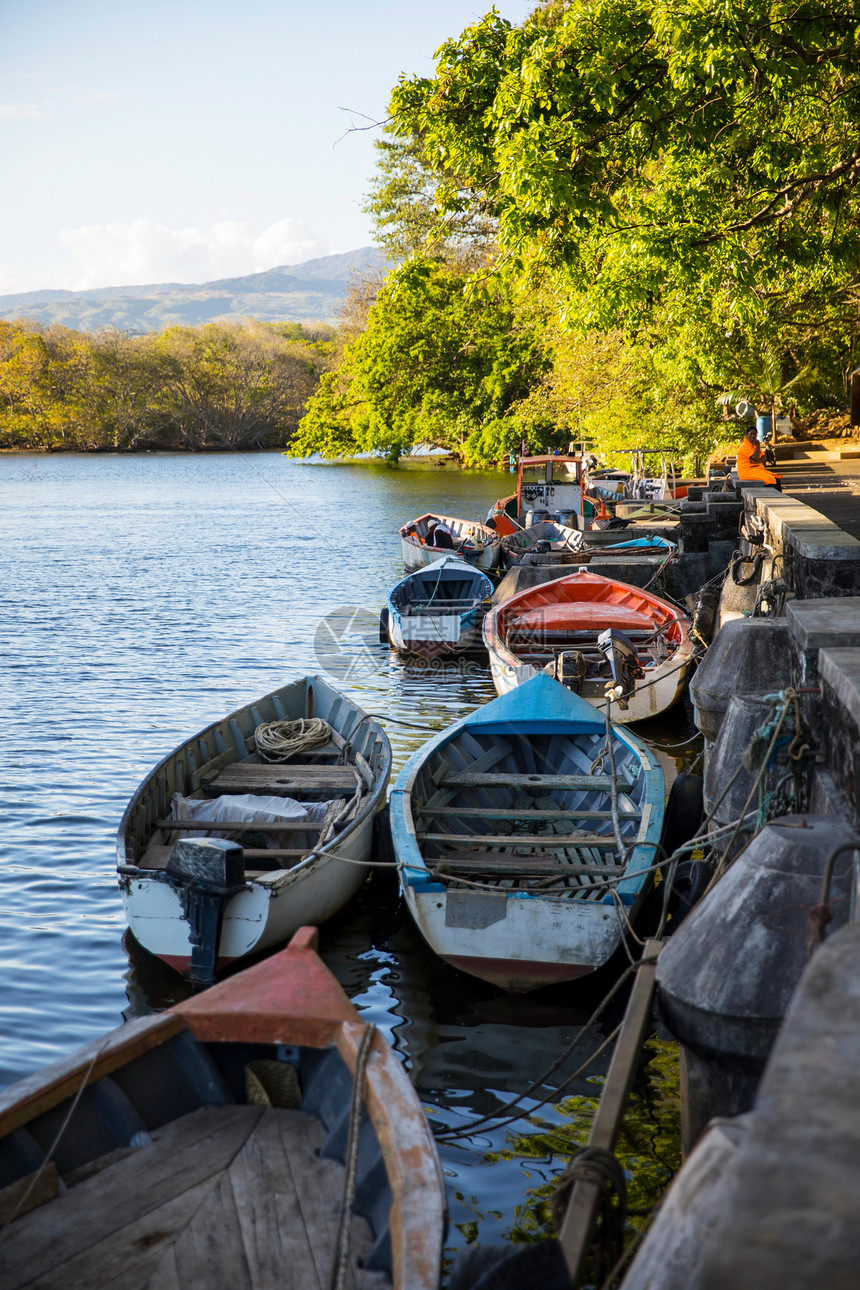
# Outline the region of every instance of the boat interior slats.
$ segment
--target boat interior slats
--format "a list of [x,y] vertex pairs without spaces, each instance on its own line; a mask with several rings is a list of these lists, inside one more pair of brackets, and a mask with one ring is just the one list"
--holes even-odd
[[[153,1141],[115,1160],[44,1205],[17,1219],[3,1235],[3,1290],[69,1290],[73,1287],[145,1288],[227,1286],[234,1290],[279,1286],[302,1290],[328,1289],[343,1178],[342,1167],[320,1154],[326,1131],[316,1118],[300,1110],[234,1106],[196,1110],[153,1133]],[[352,1218],[348,1284],[354,1290],[374,1290],[390,1284],[386,1276],[354,1265],[372,1249],[372,1234],[365,1220]]]
[[262,793],[276,795],[287,795],[306,792],[339,793],[348,790],[354,791],[358,779],[356,771],[351,766],[322,766],[275,763],[269,764],[246,761],[231,764],[212,777],[207,777],[204,784],[207,793],[214,796],[232,793]]
[[549,843],[558,848],[587,846],[587,847],[616,849],[616,842],[613,835],[607,835],[576,833],[564,835],[554,834],[531,835],[522,833],[500,834],[476,834],[447,832],[441,833],[424,832],[417,835],[420,840],[447,845],[517,847],[546,848]]
[[[435,806],[425,805],[419,806],[417,812],[420,817],[461,817],[465,819],[506,819],[522,821],[526,823],[538,820],[568,820],[572,821],[581,819],[598,820],[612,820],[611,810],[596,810],[583,808],[527,809],[517,809],[508,807],[486,806]],[[636,810],[618,810],[618,816],[621,821],[640,821],[642,812]]]
[[455,772],[447,774],[443,781],[446,787],[471,787],[529,788],[533,787],[565,789],[597,789],[608,791],[612,781],[610,776],[602,775],[574,775],[545,773],[523,774],[512,774],[477,772],[471,770],[463,772]]
[[442,874],[461,874],[476,878],[481,874],[495,877],[516,878],[556,877],[560,879],[570,876],[584,877],[617,876],[619,872],[619,865],[600,865],[572,863],[551,852],[538,853],[528,856],[513,856],[508,853],[487,851],[470,853],[448,853],[435,859],[431,864]]
[[256,822],[250,823],[241,821],[188,819],[167,817],[159,822],[157,827],[167,831],[199,832],[203,831],[249,833],[270,833],[274,835],[295,832],[301,832],[316,836],[322,831],[322,824],[305,821]]

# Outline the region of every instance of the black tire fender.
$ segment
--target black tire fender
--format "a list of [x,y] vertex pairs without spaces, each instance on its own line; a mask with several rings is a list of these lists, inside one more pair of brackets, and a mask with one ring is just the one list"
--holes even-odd
[[[753,584],[759,577],[764,559],[764,552],[758,552],[752,556],[738,556],[732,561],[731,568],[732,581],[737,585],[744,586]],[[752,570],[747,576],[741,576],[739,571],[741,566],[747,564],[752,565]]]
[[379,621],[379,640],[381,644],[390,644],[389,625],[389,610],[386,605],[381,611]]

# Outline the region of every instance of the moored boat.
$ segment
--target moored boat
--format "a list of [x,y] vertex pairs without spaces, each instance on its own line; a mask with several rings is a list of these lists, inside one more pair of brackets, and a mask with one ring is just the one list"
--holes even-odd
[[433,513],[425,513],[402,527],[400,531],[402,553],[405,566],[409,570],[417,569],[452,555],[485,571],[496,567],[499,555],[499,534],[481,523]]
[[210,982],[216,970],[246,956],[283,944],[302,924],[322,922],[338,911],[360,887],[368,873],[375,813],[382,803],[390,772],[391,749],[380,725],[320,677],[306,677],[282,688],[216,722],[180,745],[152,770],[134,794],[122,818],[117,839],[117,864],[122,898],[131,932],[144,948],[200,983]]
[[591,495],[587,490],[585,464],[580,456],[553,454],[549,455],[519,457],[517,463],[517,489],[515,493],[498,500],[490,510],[488,521],[502,537],[547,521],[582,530],[587,529],[598,516],[608,514],[602,500]]
[[397,778],[390,800],[392,833],[404,899],[423,937],[438,955],[453,966],[513,992],[584,976],[604,964],[619,945],[625,916],[634,919],[647,893],[663,816],[663,774],[653,757],[629,732],[612,726],[608,745],[605,719],[582,699],[541,674],[477,710],[428,742],[411,757]]
[[507,570],[527,559],[536,555],[546,556],[556,562],[569,562],[575,560],[583,545],[583,531],[553,521],[539,521],[526,528],[519,528],[501,538],[500,566]]
[[362,1290],[437,1290],[445,1225],[444,1185],[435,1148],[422,1108],[402,1066],[374,1027],[365,1025],[314,951],[316,930],[304,927],[286,950],[166,1011],[131,1022],[0,1093],[0,1212],[3,1224],[0,1279],[5,1290],[34,1285],[62,1290],[115,1284],[133,1290],[156,1286],[226,1286],[262,1290],[283,1284],[325,1290],[336,1283]]
[[694,653],[689,618],[669,602],[645,590],[580,569],[569,576],[534,586],[500,603],[484,620],[483,631],[496,691],[501,695],[543,670],[596,706],[603,708],[611,697],[613,720],[624,723],[645,719],[668,709],[682,694]]
[[381,631],[398,651],[431,657],[461,652],[482,646],[481,626],[487,602],[495,587],[488,576],[458,558],[449,556],[409,574],[391,590],[383,616]]

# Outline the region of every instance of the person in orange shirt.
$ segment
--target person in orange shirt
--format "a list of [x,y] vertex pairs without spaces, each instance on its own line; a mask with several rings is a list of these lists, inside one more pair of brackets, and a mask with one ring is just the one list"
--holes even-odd
[[782,476],[773,473],[766,469],[764,447],[758,440],[756,427],[752,424],[746,431],[744,440],[737,451],[736,472],[740,480],[754,480],[776,488],[781,491]]

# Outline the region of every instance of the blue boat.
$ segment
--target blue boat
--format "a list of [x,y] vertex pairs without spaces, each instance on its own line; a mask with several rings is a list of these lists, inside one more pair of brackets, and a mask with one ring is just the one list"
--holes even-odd
[[397,778],[390,800],[391,826],[401,885],[409,910],[429,946],[450,965],[510,991],[519,992],[589,974],[606,963],[619,945],[626,919],[634,919],[649,890],[664,815],[664,782],[661,768],[647,748],[624,728],[612,726],[608,743],[605,719],[592,705],[541,673],[439,733],[412,756]]
[[495,586],[488,576],[463,560],[450,556],[423,567],[404,578],[391,591],[380,623],[380,635],[399,651],[430,657],[453,654],[482,646],[481,624]]

